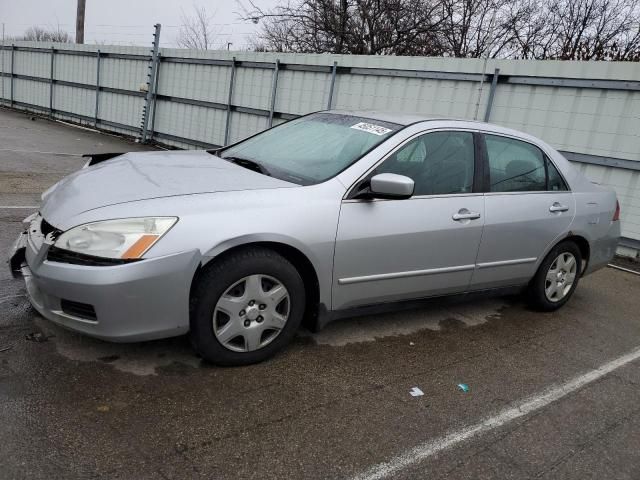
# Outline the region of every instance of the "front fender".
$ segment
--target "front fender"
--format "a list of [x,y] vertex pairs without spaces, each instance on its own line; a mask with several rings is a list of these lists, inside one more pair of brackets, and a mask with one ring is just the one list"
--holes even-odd
[[239,246],[255,243],[267,242],[278,243],[295,248],[305,255],[316,268],[318,262],[313,253],[306,246],[306,245],[295,238],[290,236],[276,233],[251,233],[224,240],[207,251],[203,255],[202,264],[205,264],[226,251]]
[[[320,254],[314,252],[312,248],[308,245],[294,237],[277,233],[267,232],[262,233],[255,233],[242,235],[224,240],[208,250],[203,254],[201,262],[203,266],[225,252],[237,247],[260,243],[272,243],[294,248],[307,258],[314,270],[319,283],[320,295],[320,303],[329,306],[331,305],[331,289],[333,262],[332,251],[333,253],[333,245],[314,245]],[[326,261],[321,261],[320,256],[324,257]]]

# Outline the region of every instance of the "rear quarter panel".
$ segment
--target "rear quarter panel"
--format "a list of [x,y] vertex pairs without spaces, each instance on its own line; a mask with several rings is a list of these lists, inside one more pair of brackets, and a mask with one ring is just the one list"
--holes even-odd
[[576,213],[571,228],[571,233],[586,238],[590,246],[590,256],[585,275],[605,266],[614,257],[620,236],[620,221],[612,221],[616,206],[616,195],[614,191],[594,184],[588,191],[578,191],[573,193],[576,200]]

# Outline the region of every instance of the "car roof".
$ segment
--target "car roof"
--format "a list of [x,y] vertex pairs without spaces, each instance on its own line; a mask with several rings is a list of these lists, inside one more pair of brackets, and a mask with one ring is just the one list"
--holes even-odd
[[356,116],[370,119],[399,124],[404,126],[419,122],[431,120],[445,120],[441,117],[430,117],[419,114],[374,110],[329,110],[327,113]]
[[524,132],[493,124],[476,120],[439,116],[429,116],[416,113],[408,113],[387,111],[371,110],[328,110],[327,113],[356,116],[376,120],[398,124],[404,126],[425,122],[446,122],[448,127],[453,123],[459,124],[459,128],[471,128],[483,131],[489,133],[498,133],[520,138],[539,143],[540,140]]

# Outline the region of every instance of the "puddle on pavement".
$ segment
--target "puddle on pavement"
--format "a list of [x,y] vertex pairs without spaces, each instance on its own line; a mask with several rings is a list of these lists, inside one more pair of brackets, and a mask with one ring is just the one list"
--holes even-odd
[[352,343],[371,342],[384,337],[410,334],[426,329],[435,331],[448,330],[464,327],[471,327],[483,324],[492,319],[500,318],[501,312],[507,305],[506,301],[500,297],[439,307],[435,306],[426,306],[421,309],[365,316],[359,318],[343,319],[330,324],[320,332],[315,334],[307,333],[317,344],[335,346],[344,346]]
[[170,339],[137,343],[110,343],[97,340],[65,330],[51,323],[34,312],[36,326],[46,335],[56,335],[50,339],[55,345],[57,352],[69,360],[87,362],[97,362],[112,366],[120,371],[142,376],[158,374],[164,368],[168,372],[175,372],[178,364],[187,368],[198,368],[201,361],[196,355],[185,337],[178,337]]
[[[320,345],[343,346],[354,343],[371,342],[385,337],[411,334],[425,329],[439,331],[471,327],[483,324],[492,319],[501,317],[500,311],[508,305],[503,299],[496,298],[439,307],[430,306],[417,310],[409,310],[392,313],[365,316],[357,318],[339,320],[330,324],[321,332],[313,334],[307,331],[301,331],[299,335]],[[198,368],[201,362],[192,349],[186,337],[139,343],[119,344],[99,341],[61,328],[42,318],[34,311],[36,326],[42,330],[43,334],[55,336],[54,343],[58,353],[70,360],[86,362],[97,362],[109,365],[121,371],[137,375],[176,374],[186,374],[192,368]]]

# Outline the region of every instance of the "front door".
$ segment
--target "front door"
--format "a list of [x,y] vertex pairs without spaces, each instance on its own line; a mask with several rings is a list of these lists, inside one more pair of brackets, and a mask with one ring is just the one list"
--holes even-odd
[[342,204],[336,241],[333,290],[333,309],[466,291],[474,269],[484,221],[484,198],[482,193],[474,193],[474,134],[464,131],[440,131],[420,135],[411,139],[393,153],[370,174],[390,172],[411,177],[415,183],[414,197],[404,200],[369,200],[345,199]]

